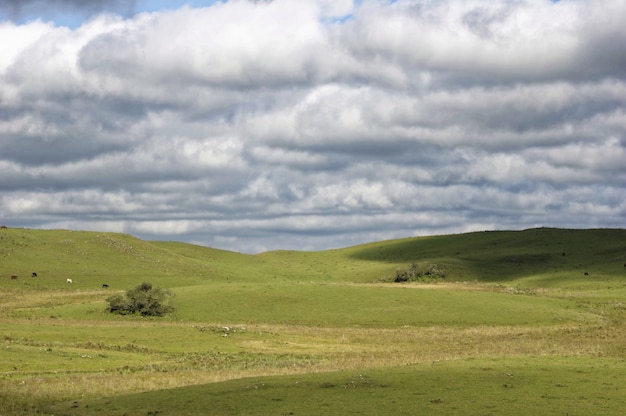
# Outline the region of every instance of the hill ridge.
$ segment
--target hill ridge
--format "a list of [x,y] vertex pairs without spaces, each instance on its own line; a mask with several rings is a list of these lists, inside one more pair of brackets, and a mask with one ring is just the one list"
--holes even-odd
[[446,279],[453,281],[475,280],[493,282],[519,279],[564,281],[588,275],[596,278],[621,275],[626,261],[626,230],[602,228],[592,229],[570,229],[542,227],[522,230],[501,230],[430,236],[410,237],[372,242],[338,249],[315,251],[279,250],[251,255],[175,241],[153,241],[143,240],[129,234],[91,231],[47,230],[9,228],[0,230],[0,278],[10,275],[29,276],[32,272],[61,279],[65,277],[84,277],[90,280],[117,279],[132,276],[133,281],[144,279],[162,280],[170,286],[199,284],[207,280],[242,281],[272,278],[291,280],[347,281],[364,282],[379,281],[396,269],[414,263],[420,265],[435,264],[446,270]]

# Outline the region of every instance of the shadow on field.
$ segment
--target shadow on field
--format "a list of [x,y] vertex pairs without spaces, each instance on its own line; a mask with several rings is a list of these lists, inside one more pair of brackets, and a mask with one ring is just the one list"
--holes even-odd
[[370,244],[354,248],[351,257],[360,260],[397,264],[400,268],[414,262],[421,265],[434,264],[446,271],[446,279],[456,281],[470,280],[489,281],[510,281],[523,277],[546,274],[546,278],[573,279],[588,279],[590,275],[607,274],[618,274],[626,257],[626,230],[569,230],[546,228],[539,228],[521,231],[495,231],[477,232],[455,235],[410,238]]

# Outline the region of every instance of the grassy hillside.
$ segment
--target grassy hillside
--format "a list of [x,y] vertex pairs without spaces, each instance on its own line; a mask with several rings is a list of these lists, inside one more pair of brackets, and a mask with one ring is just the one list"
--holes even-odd
[[[626,355],[626,230],[540,230],[485,232],[392,240],[321,252],[281,251],[250,255],[174,242],[143,241],[125,234],[52,230],[0,229],[0,400],[0,415],[58,414],[317,414],[316,403],[328,403],[336,414],[376,414],[394,404],[398,414],[411,414],[417,408],[442,414],[524,414],[542,409],[564,414],[577,409],[600,409],[586,414],[620,414],[626,411],[619,386],[626,384],[626,372],[615,370],[607,377],[605,368],[619,368]],[[106,312],[106,297],[123,292],[145,281],[175,291],[177,310],[163,319],[112,315]],[[422,269],[433,263],[446,274],[436,284],[391,283],[389,276],[413,263]],[[597,386],[584,395],[581,389],[591,384]],[[490,395],[494,402],[476,399]],[[503,407],[507,401],[516,407]]]
[[586,280],[597,278],[609,279],[623,275],[626,258],[626,229],[572,230],[541,228],[519,231],[479,232],[455,235],[414,238],[381,242],[345,249],[354,259],[395,264],[415,262],[440,264],[446,269],[448,278],[454,280],[475,280],[491,282],[513,282],[536,286],[585,284]]
[[[126,234],[56,230],[4,229],[0,233],[0,275],[7,278],[11,275],[18,275],[20,284],[43,288],[66,287],[66,279],[71,278],[74,282],[73,289],[101,287],[102,282],[113,288],[127,288],[146,280],[170,287],[197,283],[209,278],[228,278],[234,265],[245,265],[250,256],[186,244],[144,241]],[[31,273],[36,271],[38,278],[31,278]]]
[[173,287],[193,285],[207,281],[263,281],[280,280],[326,282],[372,282],[392,274],[397,267],[405,267],[414,262],[419,265],[436,264],[445,270],[447,281],[513,282],[533,286],[582,284],[591,279],[611,279],[622,274],[626,260],[626,230],[568,230],[543,228],[519,231],[484,232],[384,241],[342,249],[315,252],[281,251],[263,253],[255,256],[181,243],[144,241],[125,234],[53,230],[3,229],[0,233],[0,275],[6,277],[15,274],[27,281],[33,271],[43,278],[36,281],[40,285],[64,282],[67,277],[93,285],[105,280],[124,285],[143,279],[151,279]]
[[[104,399],[81,402],[70,413],[71,403],[58,404],[54,409],[62,414],[84,414],[84,409],[90,409],[89,414],[107,416],[135,414],[218,415],[288,415],[353,414],[377,416],[385,414],[404,415],[428,414],[447,415],[515,415],[536,414],[563,415],[617,415],[620,409],[626,408],[626,395],[610,401],[597,386],[604,385],[606,390],[623,389],[619,384],[626,369],[623,360],[612,360],[602,372],[596,371],[588,360],[570,359],[557,360],[539,359],[540,369],[524,360],[477,360],[451,364],[446,362],[388,369],[275,377],[251,378],[220,383],[119,397],[113,400]],[[174,413],[163,409],[181,409]],[[589,398],[581,403],[580,397]]]

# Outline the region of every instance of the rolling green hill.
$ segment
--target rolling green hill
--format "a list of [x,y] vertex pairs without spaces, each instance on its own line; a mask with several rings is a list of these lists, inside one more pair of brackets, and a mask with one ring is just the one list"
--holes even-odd
[[456,235],[415,238],[374,243],[345,250],[356,259],[396,264],[404,262],[436,263],[442,265],[447,271],[448,278],[455,280],[476,280],[490,282],[514,282],[540,286],[583,284],[594,278],[610,279],[623,276],[626,259],[626,230],[620,229],[573,230],[563,229],[539,228],[519,231],[478,232]]
[[[173,414],[204,415],[213,402],[217,414],[318,414],[316,403],[328,403],[337,415],[386,413],[392,407],[400,414],[414,414],[416,408],[441,414],[527,414],[544,408],[557,415],[585,408],[585,414],[624,414],[623,387],[626,381],[622,368],[626,350],[626,229],[572,230],[542,228],[519,231],[484,232],[391,240],[319,252],[276,251],[250,255],[176,242],[144,241],[126,234],[56,230],[2,229],[0,233],[0,412],[1,416],[45,414],[84,416],[95,414]],[[174,291],[177,311],[163,318],[111,315],[106,309],[108,296],[126,291],[145,281]],[[432,265],[446,273],[434,283],[392,283],[395,271],[414,264],[422,270]],[[607,380],[606,367],[616,368]]]
[[[414,263],[423,266],[433,263],[444,270],[448,281],[514,282],[529,286],[584,285],[599,279],[610,280],[623,275],[626,258],[626,229],[574,230],[541,228],[522,231],[481,232],[453,235],[411,238],[378,242],[341,249],[315,252],[279,251],[249,255],[175,242],[144,241],[124,234],[57,230],[4,229],[0,233],[0,276],[18,275],[22,282],[36,283],[43,287],[59,285],[69,278],[75,279],[78,287],[95,286],[105,281],[118,287],[127,286],[148,279],[169,287],[192,286],[208,281],[243,281],[278,280],[329,282],[373,282],[390,275],[398,268]],[[31,272],[38,272],[39,280],[30,279]]]
[[[71,278],[77,283],[76,287],[83,287],[103,282],[120,285],[131,285],[135,282],[147,279],[156,279],[174,286],[191,283],[194,278],[201,278],[215,272],[208,266],[218,258],[220,262],[232,255],[243,259],[247,257],[211,249],[176,243],[155,243],[141,240],[126,234],[58,230],[5,229],[0,232],[0,272],[3,277],[18,275],[21,283],[37,284],[42,287],[52,287],[65,283],[65,278]],[[33,271],[37,273],[38,279],[29,279]]]

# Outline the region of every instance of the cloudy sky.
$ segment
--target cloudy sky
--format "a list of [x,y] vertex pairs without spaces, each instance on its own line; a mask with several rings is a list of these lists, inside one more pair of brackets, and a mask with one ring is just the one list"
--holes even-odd
[[0,0],[0,223],[6,226],[127,232],[145,239],[174,240],[251,253],[277,249],[327,249],[398,237],[545,226],[579,228],[601,227],[624,228],[626,219],[626,0],[233,0],[223,1],[89,0]]

